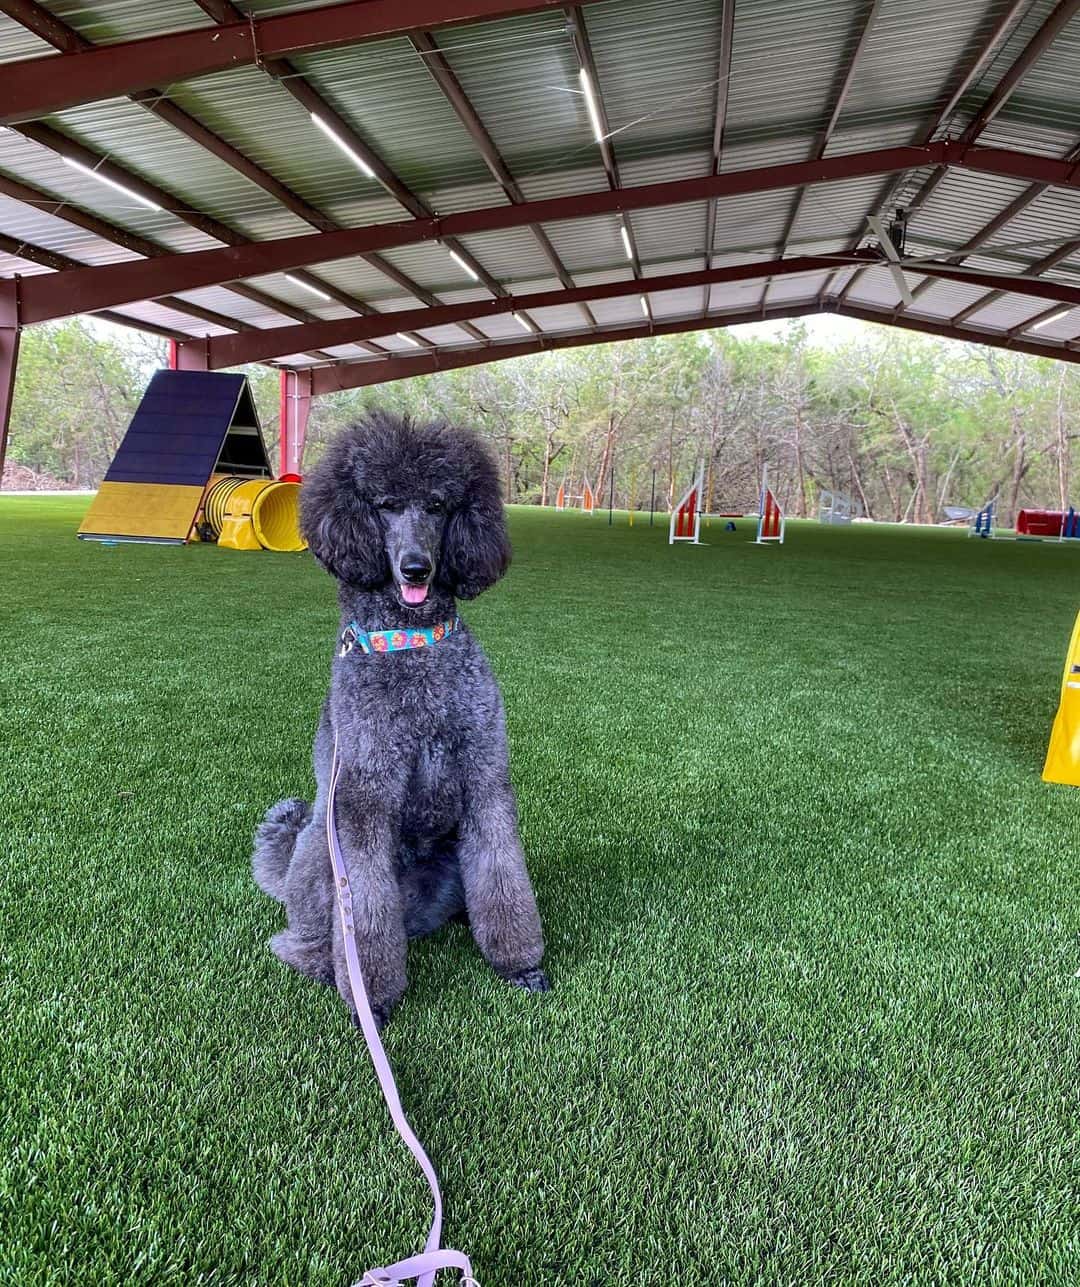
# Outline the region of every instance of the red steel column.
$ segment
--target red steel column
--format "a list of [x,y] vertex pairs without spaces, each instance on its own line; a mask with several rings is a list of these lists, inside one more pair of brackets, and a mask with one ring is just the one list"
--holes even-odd
[[302,476],[303,453],[312,397],[312,376],[310,372],[281,370],[280,375],[280,454],[279,477],[291,475],[297,478]]
[[0,327],[0,477],[2,477],[7,445],[20,339],[19,327]]

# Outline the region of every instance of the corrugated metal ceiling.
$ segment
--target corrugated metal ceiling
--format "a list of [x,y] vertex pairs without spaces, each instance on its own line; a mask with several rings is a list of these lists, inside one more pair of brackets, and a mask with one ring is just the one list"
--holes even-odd
[[[913,142],[930,127],[1009,6],[1007,0],[882,0],[830,138],[822,137],[871,8],[869,0],[735,0],[731,76],[720,86],[721,0],[602,0],[581,10],[623,185],[661,183],[710,173],[717,102],[726,105],[722,172],[807,159],[822,145],[830,156]],[[578,59],[565,11],[552,9],[532,15],[442,30],[433,38],[527,201],[601,191],[608,183],[580,89]],[[444,214],[509,202],[474,141],[407,37],[295,57],[294,67],[425,206]],[[263,69],[249,67],[161,87],[175,103],[338,225],[356,227],[410,217],[394,195],[362,172],[313,125],[308,111]],[[46,123],[245,238],[267,241],[312,230],[259,185],[131,101],[116,99],[65,110]],[[1073,19],[1029,70],[979,142],[1058,158],[1080,147],[1080,19]],[[167,250],[186,253],[219,243],[181,220],[176,206],[154,211],[68,167],[55,152],[8,130],[0,134],[0,174],[26,182]],[[1024,183],[951,170],[912,220],[908,244],[915,254],[947,253],[961,247],[1025,189]],[[866,239],[866,215],[875,211],[889,180],[873,177],[806,189],[785,252],[837,254]],[[194,0],[48,0],[49,10],[98,45],[213,24]],[[1008,223],[972,263],[1016,273],[1080,234],[1080,195],[1049,188]],[[714,264],[768,260],[781,251],[797,188],[715,201]],[[627,217],[646,276],[704,267],[708,202],[637,211]],[[579,284],[632,277],[616,215],[550,223],[545,230],[562,266]],[[35,206],[0,197],[0,233],[96,266],[132,257],[121,246]],[[492,277],[514,292],[556,288],[552,264],[529,227],[465,237],[465,247]],[[1054,8],[1054,0],[1032,0],[940,131],[955,138],[971,120]],[[439,244],[389,250],[384,258],[419,289],[445,301],[490,298]],[[316,269],[330,285],[388,312],[417,305],[416,297],[362,259],[351,257]],[[655,317],[687,316],[710,295],[714,310],[758,307],[764,281],[667,293],[652,300]],[[191,301],[260,328],[288,319],[221,286],[190,293]],[[912,315],[947,320],[980,296],[976,287],[940,282],[920,295]],[[275,274],[252,284],[318,318],[350,314]],[[767,296],[774,306],[842,288],[847,275],[775,278]],[[1008,330],[1045,306],[1015,293],[975,315],[978,327]],[[49,54],[49,46],[9,18],[0,18],[0,63]],[[860,274],[849,299],[877,308],[900,304],[891,274],[876,268]],[[216,329],[158,305],[128,307],[129,316],[195,335]],[[640,300],[633,295],[591,305],[600,325],[641,322]],[[552,335],[582,328],[581,309],[568,305],[540,311],[534,320]],[[245,0],[239,7],[257,17],[318,8],[326,0]],[[521,327],[501,316],[477,324],[492,338],[520,338]],[[908,200],[929,174],[920,170],[895,184],[896,200]],[[48,271],[5,253],[0,275]],[[468,341],[460,327],[442,327],[426,333],[451,346]],[[1068,334],[1069,318],[1039,331],[1048,348]],[[1064,281],[1076,262],[1048,273]]]

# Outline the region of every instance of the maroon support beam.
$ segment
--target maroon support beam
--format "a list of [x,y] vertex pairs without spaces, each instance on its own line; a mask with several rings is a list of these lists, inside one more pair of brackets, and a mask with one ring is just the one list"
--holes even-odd
[[959,141],[963,143],[973,143],[1000,112],[1016,89],[1023,77],[1050,47],[1064,29],[1080,11],[1080,0],[1059,0],[1039,29],[1001,78],[993,91],[965,129]]
[[[37,245],[0,234],[0,250],[13,257],[57,271],[81,268],[87,265],[70,257]],[[187,301],[171,296],[164,296],[151,301],[162,306],[227,330],[236,328],[240,325],[236,320]],[[127,325],[154,330],[159,334],[183,336],[183,332],[161,328],[154,328],[152,324],[146,323],[105,311],[100,311],[94,315]]]
[[493,20],[558,7],[552,0],[377,0],[351,1],[219,26],[185,30],[161,36],[121,42],[82,53],[64,54],[6,63],[0,85],[0,122],[25,120],[84,104],[259,62],[421,31]]
[[[317,368],[312,372],[314,397],[321,396],[354,388],[385,383],[441,371],[505,360],[555,349],[570,348],[722,327],[761,320],[759,310],[748,312],[699,316],[667,322],[634,324],[626,327],[551,336],[539,336],[526,340],[494,344],[484,347],[443,351],[428,355],[375,360]],[[776,318],[794,318],[819,311],[815,302],[772,309],[770,316]]]
[[[414,33],[410,39],[424,66],[467,131],[496,181],[512,204],[525,204],[526,197],[503,158],[443,52],[427,33]],[[561,283],[570,290],[575,283],[543,228],[534,224],[530,229]],[[597,321],[584,303],[580,308],[588,325],[595,326]]]
[[38,322],[140,300],[148,296],[200,288],[270,272],[294,270],[310,264],[393,247],[544,222],[587,217],[785,188],[811,182],[825,183],[935,164],[951,164],[980,171],[1080,188],[1078,166],[1026,153],[939,143],[920,148],[900,147],[688,179],[463,212],[439,218],[416,220],[232,246],[221,249],[166,256],[151,261],[109,265],[33,279],[26,285],[24,321]]
[[[263,329],[243,337],[223,336],[181,346],[180,362],[186,369],[213,370],[288,356],[315,347],[333,347],[388,335],[407,327],[439,327],[458,323],[464,319],[481,319],[524,309],[534,310],[637,295],[644,287],[651,292],[671,291],[757,279],[769,274],[792,275],[826,272],[838,262],[832,255],[760,262],[646,278],[642,281],[626,280],[532,293],[508,299],[477,300],[427,309],[384,313],[375,318],[334,320],[302,326]],[[870,252],[859,252],[855,261],[872,256]]]
[[[320,117],[365,161],[383,187],[416,219],[435,218],[434,210],[418,195],[412,191],[344,117],[285,59],[263,65],[283,88],[307,111]],[[381,255],[369,254],[364,256],[372,265],[414,297],[435,306],[440,302],[436,296],[408,277]],[[506,295],[506,290],[465,246],[453,239],[446,239],[446,249],[455,251],[477,276],[482,284],[495,295]],[[477,340],[484,340],[482,334],[466,326],[465,331]],[[422,337],[415,337],[427,348],[431,343]]]
[[[507,299],[483,300],[389,313],[363,319],[343,319],[298,326],[256,330],[241,336],[228,335],[181,345],[180,362],[185,369],[214,370],[277,358],[316,348],[328,348],[387,336],[403,328],[434,327],[459,324],[466,319],[478,320],[524,309],[534,310],[637,295],[643,287],[652,292],[684,290],[783,276],[818,274],[832,270],[838,263],[883,262],[873,251],[858,251],[851,255],[807,256],[742,264],[636,280],[611,282],[570,289],[536,292]],[[1080,288],[1056,281],[1015,280],[1007,274],[969,271],[947,263],[920,265],[919,271],[937,278],[986,286],[1080,307]]]
[[[734,25],[735,0],[723,0],[720,18],[720,42],[710,174],[716,175],[720,173],[727,116],[731,73]],[[717,209],[715,200],[710,199],[707,204],[704,256],[706,269],[711,269],[713,260]],[[711,305],[711,290],[704,291],[703,306],[707,313]]]
[[[1048,186],[1044,184],[1032,184],[1026,188],[994,217],[985,224],[951,255],[947,256],[947,262],[957,264],[961,263],[1031,204]],[[935,281],[931,278],[926,278],[911,289],[913,302],[931,288]],[[897,313],[903,312],[906,307],[905,301],[901,300],[896,309]],[[1078,154],[1074,152],[1070,159],[1077,159]]]
[[[158,88],[133,92],[130,99],[261,188],[291,212],[317,230],[332,231],[342,227],[173,102]],[[0,0],[0,9],[63,52],[92,50],[95,46],[78,32],[47,11],[35,0]],[[329,295],[344,306],[362,314],[375,310],[330,284],[301,275],[300,279]],[[419,288],[377,256],[368,258],[375,268],[422,298]],[[53,130],[36,140],[56,150],[71,146],[71,140]],[[229,238],[220,234],[225,225],[214,224],[200,229],[231,245]],[[413,336],[417,343],[430,348],[430,343],[422,337]],[[244,16],[235,9],[231,16],[238,22]],[[282,63],[283,75],[293,71],[289,64]],[[130,177],[123,180],[131,186]]]
[[[1075,239],[1065,243],[1030,267],[1029,273],[1038,275],[1059,264],[1080,250],[1080,239]],[[1001,299],[1006,292],[998,287],[991,289],[989,293],[978,298],[951,319],[953,324],[960,325],[978,312]],[[1026,281],[1024,294],[1038,294],[1043,298],[1052,298],[1027,288],[1038,284]],[[1071,299],[1063,299],[1059,302],[1069,303]]]
[[[431,217],[434,213],[427,204],[413,192],[354,128],[287,58],[265,58],[260,60],[260,67],[285,90],[306,111],[320,117],[368,165],[378,182],[415,218]],[[382,256],[373,253],[363,256],[374,268],[415,298],[431,305],[438,305],[440,300]],[[228,0],[195,0],[216,23],[226,26],[248,20],[247,16]],[[495,294],[505,294],[504,289],[471,254],[463,245],[448,243],[473,270],[484,284]],[[300,216],[325,231],[341,229],[342,225],[309,206],[307,213]],[[421,335],[413,334],[409,337],[424,349],[433,347],[430,341]],[[482,341],[485,337],[473,327],[466,325],[461,328],[474,338]],[[354,310],[366,313],[375,311],[365,306]],[[311,218],[312,212],[318,217],[319,223]]]
[[[1030,185],[993,218],[974,234],[954,255],[949,257],[950,262],[961,263],[1046,191],[1048,184],[1036,183]],[[1060,248],[1027,271],[1038,273],[1059,263],[1076,249],[1076,243],[1066,243],[1070,248],[1064,255]],[[965,310],[961,321],[971,316],[1001,296],[998,292],[991,292],[976,301]],[[1075,164],[1080,161],[1080,145],[1068,154],[1065,161]],[[933,282],[923,282],[912,292],[913,299],[919,297]]]
[[[1009,100],[1024,75],[1044,53],[1080,9],[1080,0],[1061,0],[1004,74],[958,140],[961,145],[973,143]],[[977,59],[936,119],[922,136],[922,142],[927,142],[953,114],[966,93],[990,64],[992,58],[1029,7],[1026,0],[1014,0],[995,27]],[[909,213],[925,205],[945,178],[945,170],[938,167],[926,179],[907,204]],[[840,295],[845,301],[864,271],[860,269],[849,280]],[[882,196],[876,206],[890,205]]]
[[[600,126],[601,139],[598,144],[609,187],[613,192],[619,190],[622,186],[601,84],[584,16],[578,5],[566,8],[567,25],[581,68],[589,79],[595,108]],[[625,212],[622,221],[630,251],[629,259],[634,279],[642,279],[643,271],[633,224]],[[643,294],[642,298],[648,319],[652,321],[652,311],[647,295]]]
[[[307,112],[315,115],[329,125],[368,166],[385,190],[416,218],[429,217],[433,212],[401,179],[354,128],[287,58],[274,58],[261,60],[260,67]],[[381,255],[370,254],[364,257],[374,268],[415,298],[433,306],[441,301]],[[222,25],[247,21],[247,17],[228,0],[197,0],[201,8]],[[301,216],[314,226],[326,231],[338,230],[343,226],[322,212],[308,206],[308,213]],[[455,245],[454,249],[496,293],[502,289],[464,247]],[[419,335],[410,335],[421,347],[432,348],[431,341]],[[482,341],[483,335],[467,325],[463,330],[474,338]],[[319,223],[309,217],[312,213],[317,216]],[[365,307],[362,312],[375,311]]]
[[312,371],[303,370],[281,370],[280,378],[279,458],[280,462],[279,477],[289,476],[302,477],[304,448],[313,392]]
[[[885,0],[871,0],[869,8],[856,22],[857,37],[851,56],[841,70],[832,97],[832,106],[826,123],[818,135],[813,150],[812,159],[819,160],[825,155],[840,117],[883,4]],[[806,186],[801,186],[797,191],[789,211],[778,249],[778,257],[783,258],[794,232],[807,191]],[[761,307],[766,307],[772,280],[766,282],[761,298]]]
[[[48,125],[35,123],[16,127],[17,131],[25,137],[63,157],[75,160],[138,193],[205,235],[226,245],[237,246],[252,244],[248,238],[228,225],[202,213],[164,189],[123,167]],[[312,314],[253,287],[245,286],[236,291],[271,311],[300,320],[313,320]],[[356,312],[363,313],[369,307],[307,270],[295,274],[302,281]]]
[[1080,349],[1071,346],[1025,341],[1006,332],[996,332],[956,326],[949,322],[941,322],[908,314],[896,318],[889,309],[880,310],[862,305],[848,303],[836,306],[835,311],[841,315],[959,341],[1072,362],[1080,362]]
[[[376,385],[453,369],[489,363],[552,350],[739,325],[763,320],[760,308],[749,311],[711,314],[684,319],[563,335],[557,335],[411,357],[399,357],[317,368],[311,372],[313,397],[320,397],[354,388]],[[1080,363],[1080,348],[1044,344],[1016,339],[1006,333],[967,329],[912,316],[893,319],[891,312],[857,305],[840,305],[824,311],[816,300],[768,309],[767,319],[796,318],[830,310],[843,316],[945,338]]]
[[18,326],[0,326],[0,478],[2,478],[8,440],[19,349],[20,333]]

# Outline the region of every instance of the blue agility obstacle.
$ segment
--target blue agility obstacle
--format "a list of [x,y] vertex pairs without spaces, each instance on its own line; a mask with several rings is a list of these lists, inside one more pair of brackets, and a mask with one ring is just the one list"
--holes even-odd
[[992,499],[981,509],[976,513],[972,525],[969,529],[969,535],[986,539],[992,537],[996,500]]

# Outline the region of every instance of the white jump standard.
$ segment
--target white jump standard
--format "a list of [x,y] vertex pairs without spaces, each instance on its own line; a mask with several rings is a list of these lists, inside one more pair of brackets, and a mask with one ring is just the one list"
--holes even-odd
[[697,476],[672,513],[669,526],[669,544],[681,541],[700,544],[699,537],[703,496],[702,483],[704,478],[700,467]]
[[786,518],[775,495],[768,485],[768,469],[766,465],[763,471],[757,535],[754,543],[761,545],[772,543],[783,544],[785,534]]

